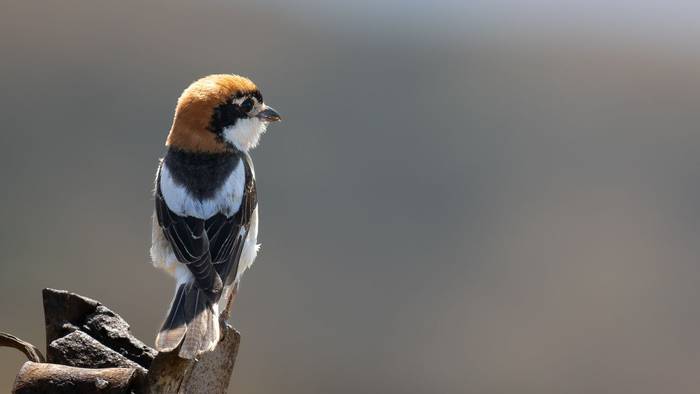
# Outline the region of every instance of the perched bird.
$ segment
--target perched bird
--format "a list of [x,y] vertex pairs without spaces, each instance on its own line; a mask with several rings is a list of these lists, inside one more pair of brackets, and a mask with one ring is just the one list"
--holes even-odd
[[223,74],[204,77],[192,83],[179,97],[172,126],[166,141],[167,153],[158,166],[155,183],[155,213],[153,217],[151,256],[153,264],[176,278],[176,292],[156,340],[157,351],[173,351],[180,345],[178,356],[190,359],[214,348],[219,340],[219,303],[227,303],[234,294],[242,274],[253,262],[257,254],[258,210],[254,168],[248,152],[257,145],[268,124],[280,120],[279,114],[264,103],[261,93],[253,82],[243,76]]

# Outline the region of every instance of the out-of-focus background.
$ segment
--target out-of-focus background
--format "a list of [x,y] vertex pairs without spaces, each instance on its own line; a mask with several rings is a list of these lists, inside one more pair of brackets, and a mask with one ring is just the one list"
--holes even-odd
[[[222,1],[68,2],[3,2],[0,17],[0,198],[0,328],[42,346],[44,339],[40,289],[46,287],[68,289],[100,300],[126,318],[137,335],[151,344],[171,296],[173,281],[148,265],[152,179],[179,93],[195,78],[211,73],[234,72],[250,76],[285,120],[271,127],[254,155],[259,184],[262,252],[243,282],[233,317],[243,336],[231,393],[697,393],[700,382],[700,48],[700,3],[649,1],[556,1],[340,2],[266,0],[233,5]],[[9,388],[23,358],[16,350],[0,349],[0,387]]]

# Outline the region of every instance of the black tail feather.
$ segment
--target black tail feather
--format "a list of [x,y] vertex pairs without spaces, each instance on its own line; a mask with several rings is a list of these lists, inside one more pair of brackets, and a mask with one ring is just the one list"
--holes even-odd
[[219,326],[218,315],[215,311],[216,307],[211,301],[209,297],[194,284],[190,282],[178,286],[169,311],[156,340],[156,350],[163,352],[174,351],[180,344],[179,357],[191,359],[206,351],[213,349],[219,339]]

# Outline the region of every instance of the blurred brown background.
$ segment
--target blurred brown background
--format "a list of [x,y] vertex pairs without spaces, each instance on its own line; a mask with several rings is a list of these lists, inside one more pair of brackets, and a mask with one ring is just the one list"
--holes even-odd
[[[232,5],[222,2],[3,2],[0,14],[0,181],[0,328],[43,346],[42,287],[69,289],[102,301],[127,318],[136,334],[151,344],[171,296],[173,281],[147,264],[152,206],[151,184],[178,94],[193,79],[210,73],[233,72],[249,76],[259,84],[267,101],[284,115],[284,122],[272,126],[253,155],[259,180],[262,253],[244,281],[233,318],[243,337],[231,393],[696,393],[700,384],[700,264],[700,132],[700,94],[699,5],[678,2],[586,1],[405,2],[273,1]],[[0,387],[9,388],[23,358],[16,350],[0,349]]]

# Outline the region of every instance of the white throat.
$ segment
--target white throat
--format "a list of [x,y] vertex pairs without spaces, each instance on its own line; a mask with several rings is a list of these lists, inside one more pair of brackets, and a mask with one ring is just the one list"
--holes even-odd
[[225,140],[233,144],[238,149],[244,152],[247,152],[251,149],[255,148],[258,144],[261,136],[266,130],[267,124],[254,117],[252,118],[248,118],[238,119],[234,126],[229,126],[223,129],[223,136]]

